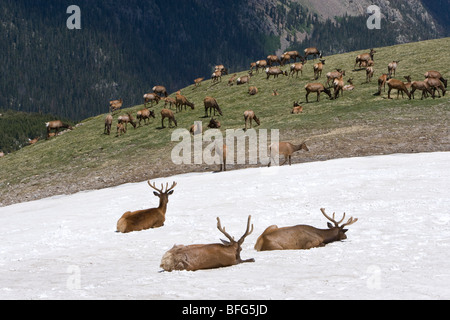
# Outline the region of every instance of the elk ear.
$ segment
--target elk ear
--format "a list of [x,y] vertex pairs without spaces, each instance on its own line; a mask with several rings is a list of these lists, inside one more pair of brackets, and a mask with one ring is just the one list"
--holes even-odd
[[169,191],[168,195],[172,195],[174,192],[174,190],[170,190],[172,191]]
[[329,222],[328,221],[327,225],[329,229],[333,229],[333,225]]
[[345,234],[348,230],[349,229],[344,229],[341,231]]
[[155,196],[160,197],[160,194],[155,191],[153,193]]
[[228,246],[229,244],[230,246],[230,242],[222,239],[220,239],[223,244]]

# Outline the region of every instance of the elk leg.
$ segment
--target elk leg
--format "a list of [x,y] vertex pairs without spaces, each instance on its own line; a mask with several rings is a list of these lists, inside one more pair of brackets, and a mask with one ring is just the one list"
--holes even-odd
[[161,121],[162,121],[162,128],[165,128],[164,123],[164,116]]
[[281,164],[279,165],[282,166],[288,161],[288,159],[285,155],[284,158],[284,162]]

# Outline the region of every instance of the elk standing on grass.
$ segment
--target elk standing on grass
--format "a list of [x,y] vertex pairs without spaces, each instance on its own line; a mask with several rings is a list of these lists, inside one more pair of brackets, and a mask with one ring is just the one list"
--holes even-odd
[[374,68],[372,67],[367,67],[366,70],[366,83],[370,83],[373,77],[374,73]]
[[434,78],[439,79],[444,85],[446,89],[447,87],[447,79],[444,79],[441,73],[437,71],[429,71],[424,74],[425,78]]
[[357,222],[359,220],[352,217],[343,225],[338,225],[345,220],[345,212],[343,217],[338,223],[335,219],[335,213],[332,218],[325,213],[325,209],[322,208],[321,211],[324,216],[334,224],[328,223],[328,229],[318,229],[314,227],[306,225],[300,225],[291,227],[279,228],[275,225],[268,227],[258,239],[255,246],[255,250],[259,251],[282,250],[307,250],[314,248],[322,247],[330,243],[347,239],[346,233],[348,230],[344,228]]
[[177,113],[179,109],[180,113],[181,112],[184,105],[186,111],[188,105],[193,111],[195,108],[195,104],[189,101],[186,97],[182,95],[177,93],[176,96],[175,101],[176,109]]
[[314,65],[313,70],[314,68],[314,79],[316,80],[320,77],[322,76],[323,67],[325,64],[325,60],[321,59],[320,58],[320,62]]
[[247,131],[248,127],[248,123],[250,126],[251,129],[252,127],[252,123],[253,119],[257,124],[258,125],[260,125],[260,121],[258,117],[255,115],[254,111],[250,110],[248,110],[244,112],[245,127],[245,131]]
[[144,121],[144,125],[148,125],[150,121],[150,117],[155,118],[155,114],[153,110],[150,110],[146,108],[137,112],[137,118],[139,121],[139,127],[141,127],[141,123],[142,119]]
[[126,133],[127,131],[127,130],[124,124],[122,123],[118,123],[116,129],[117,127],[117,130],[116,137],[120,137],[121,135]]
[[407,88],[406,87],[405,83],[399,80],[395,79],[391,79],[387,81],[387,83],[389,88],[388,93],[388,99],[391,99],[390,94],[393,89],[396,89],[397,91],[397,100],[399,97],[400,91],[402,94],[402,98],[403,96],[403,92],[404,92],[408,95],[409,99],[411,99],[411,95]]
[[307,59],[308,57],[308,56],[312,55],[314,60],[317,57],[322,58],[322,52],[318,50],[318,49],[314,47],[309,47],[311,48],[306,48],[304,51],[305,55],[304,59]]
[[167,211],[168,197],[173,194],[173,190],[177,184],[174,181],[173,184],[169,189],[167,182],[165,192],[163,184],[161,185],[161,189],[156,188],[155,183],[151,184],[148,180],[148,185],[155,190],[154,195],[160,198],[159,207],[150,209],[137,211],[133,212],[126,212],[119,220],[117,224],[117,232],[126,233],[145,230],[152,228],[158,228],[164,226],[166,211]]
[[433,93],[430,87],[426,81],[413,81],[411,84],[411,94],[413,98],[414,99],[415,99],[414,94],[416,90],[418,90],[422,91],[422,95],[421,99],[422,101],[424,97],[426,98],[428,92],[432,97],[433,95]]
[[127,129],[128,122],[129,123],[131,123],[135,130],[137,125],[137,124],[135,121],[135,120],[131,114],[131,113],[128,112],[126,115],[119,116],[118,119],[118,123],[120,124],[124,124],[126,129]]
[[166,88],[163,86],[156,86],[152,88],[153,93],[158,94],[160,96],[162,96],[167,97],[168,95]]
[[110,113],[109,115],[107,115],[105,119],[105,123],[104,134],[110,135],[111,131],[112,124],[113,120],[113,117]]
[[165,118],[168,118],[169,125],[169,129],[171,126],[173,122],[177,127],[177,122],[174,115],[173,111],[172,111],[168,109],[162,109],[161,112],[162,120],[161,118],[162,128],[165,128],[164,123]]
[[291,64],[290,69],[290,74],[293,78],[295,72],[296,74],[296,78],[298,78],[298,73],[300,72],[303,77],[303,67],[306,62],[307,61],[303,61],[303,62]]
[[252,72],[248,72],[250,73],[246,76],[239,77],[236,82],[238,86],[239,85],[242,85],[248,83],[248,84],[250,83],[250,79],[253,75]]
[[370,53],[365,53],[357,56],[354,68],[356,68],[356,66],[359,62],[359,68],[361,68],[362,64],[365,63],[365,66],[368,66],[370,60],[374,61],[374,55],[376,52],[373,48],[372,50],[371,48]]
[[232,266],[243,263],[255,262],[253,259],[242,260],[240,255],[245,238],[253,232],[253,224],[250,229],[251,216],[248,216],[247,228],[243,236],[237,241],[226,232],[225,228],[221,226],[221,221],[217,217],[217,227],[219,231],[227,237],[229,241],[221,240],[223,244],[206,244],[183,246],[185,245],[176,245],[163,256],[160,267],[164,270],[170,272],[176,270],[180,270],[193,271],[218,268]]
[[446,92],[445,87],[438,78],[427,78],[425,81],[429,86],[432,90],[433,94],[432,95],[433,98],[435,98],[435,92],[437,91],[440,98],[440,94],[439,89],[443,92],[442,93],[444,97]]
[[323,84],[319,83],[310,83],[305,86],[306,94],[306,99],[307,103],[309,102],[308,99],[309,94],[312,92],[316,92],[317,94],[317,102],[321,101],[320,100],[319,97],[321,92],[325,92],[330,98],[331,99],[332,98],[331,93],[331,91],[327,88],[325,88]]
[[143,96],[144,100],[144,106],[147,107],[147,105],[150,101],[150,103],[153,108],[153,104],[155,101],[157,105],[161,99],[162,98],[158,95],[154,93],[148,93]]
[[268,80],[272,75],[274,78],[278,78],[278,76],[282,74],[282,75],[287,76],[288,76],[287,70],[283,72],[279,67],[270,67],[265,70]]
[[215,117],[217,111],[222,117],[223,115],[223,114],[215,98],[211,97],[206,97],[204,100],[205,113],[205,117],[208,117],[208,110],[209,112],[209,116],[212,116],[212,111],[214,108],[214,115]]
[[201,85],[201,83],[204,79],[204,77],[200,77],[202,78],[196,78],[194,81],[194,86],[197,87]]
[[289,165],[291,165],[291,160],[293,153],[299,151],[303,150],[305,151],[309,151],[309,149],[304,141],[302,144],[297,145],[287,142],[280,142],[279,144],[275,143],[270,146],[270,158],[268,166],[269,167],[271,166],[272,160],[275,160],[275,163],[278,163],[277,159],[274,158],[281,155],[285,156],[284,157],[284,162],[279,166],[283,166],[289,159]]
[[380,95],[381,93],[382,86],[385,93],[386,85],[387,81],[391,79],[390,75],[388,74],[383,74],[379,77],[378,82],[378,92],[376,94]]
[[267,62],[269,66],[271,66],[276,63],[277,63],[281,65],[281,60],[278,56],[274,55],[269,55],[267,58]]
[[395,77],[396,73],[396,70],[400,61],[394,61],[388,64],[388,73],[390,76],[394,75]]
[[66,129],[73,130],[73,129],[70,125],[66,124],[59,120],[54,120],[56,121],[51,121],[46,123],[47,133],[47,138],[49,138],[52,130],[55,130],[55,136],[57,135],[59,130],[62,129]]
[[327,73],[327,84],[328,88],[330,86],[330,82],[332,83],[336,78],[340,78],[342,75],[345,76],[345,70],[337,69],[334,71]]

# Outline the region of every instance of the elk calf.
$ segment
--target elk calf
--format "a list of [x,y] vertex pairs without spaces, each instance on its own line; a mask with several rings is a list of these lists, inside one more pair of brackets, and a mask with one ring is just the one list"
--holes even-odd
[[247,228],[243,236],[237,241],[226,232],[225,228],[221,226],[221,220],[217,218],[217,229],[226,236],[229,241],[222,240],[223,244],[206,244],[183,246],[185,245],[176,245],[163,256],[160,267],[164,270],[170,272],[176,270],[180,270],[193,271],[226,267],[244,263],[254,262],[254,259],[242,260],[240,255],[245,238],[253,232],[253,225],[250,226],[251,216],[248,216]]
[[148,180],[148,185],[155,190],[154,195],[160,199],[159,206],[160,207],[132,212],[126,212],[119,220],[117,224],[117,232],[124,233],[146,230],[152,228],[162,227],[164,225],[166,212],[167,211],[168,197],[173,194],[173,190],[177,184],[175,181],[169,189],[167,182],[165,192],[163,184],[161,185],[161,189],[156,188],[155,183],[151,184]]
[[325,209],[320,209],[323,215],[335,225],[328,223],[328,229],[318,229],[314,227],[306,225],[301,225],[283,228],[279,228],[275,225],[268,227],[258,239],[255,246],[255,250],[259,251],[282,250],[307,250],[313,248],[322,247],[330,243],[347,239],[346,233],[348,230],[343,228],[357,222],[359,220],[352,217],[344,224],[340,226],[338,225],[345,220],[345,212],[343,218],[338,222],[336,222],[334,212],[332,219],[325,213]]

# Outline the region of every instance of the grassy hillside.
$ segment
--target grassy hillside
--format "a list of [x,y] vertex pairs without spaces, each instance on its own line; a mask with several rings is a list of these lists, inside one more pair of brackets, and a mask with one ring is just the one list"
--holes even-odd
[[[353,92],[345,92],[344,97],[332,101],[323,93],[320,102],[315,102],[315,94],[309,95],[310,103],[306,103],[304,86],[309,82],[313,82],[313,62],[305,64],[303,76],[296,78],[281,76],[277,79],[266,80],[265,73],[256,74],[251,80],[251,85],[260,89],[256,96],[247,95],[248,86],[227,86],[229,76],[224,76],[219,84],[212,84],[210,80],[204,81],[200,87],[191,86],[181,90],[182,94],[195,104],[196,108],[176,114],[179,128],[188,128],[196,121],[202,120],[205,127],[210,119],[204,118],[203,99],[207,96],[215,97],[224,113],[224,117],[218,117],[222,124],[222,130],[244,128],[243,112],[251,108],[261,120],[261,129],[280,129],[281,139],[294,142],[308,141],[310,153],[298,153],[293,162],[324,160],[333,158],[404,152],[450,151],[449,122],[450,111],[449,94],[441,98],[421,100],[395,99],[387,100],[387,92],[375,97],[378,76],[387,71],[387,64],[393,60],[400,60],[396,78],[404,80],[403,76],[410,75],[413,80],[423,80],[423,74],[429,70],[439,70],[446,78],[450,78],[450,58],[447,53],[450,46],[450,38],[446,38],[391,47],[375,48],[375,76],[372,83],[365,83],[365,71],[353,71],[356,55],[366,51],[324,57],[326,61],[323,75],[318,82],[326,82],[326,73],[337,68],[346,70],[345,80],[353,77],[356,88]],[[171,151],[176,143],[170,141],[173,129],[161,129],[161,103],[154,108],[158,116],[147,126],[143,126],[134,130],[130,125],[127,134],[120,137],[103,135],[103,126],[106,113],[83,121],[81,126],[62,136],[27,147],[0,160],[0,203],[4,205],[48,196],[110,186],[191,171],[212,171],[218,168],[205,165],[175,166],[170,159]],[[293,101],[299,101],[304,107],[304,114],[290,115]],[[135,115],[142,105],[123,110],[120,114],[130,111]],[[271,96],[275,88],[280,95]],[[115,114],[114,124],[119,114]]]

